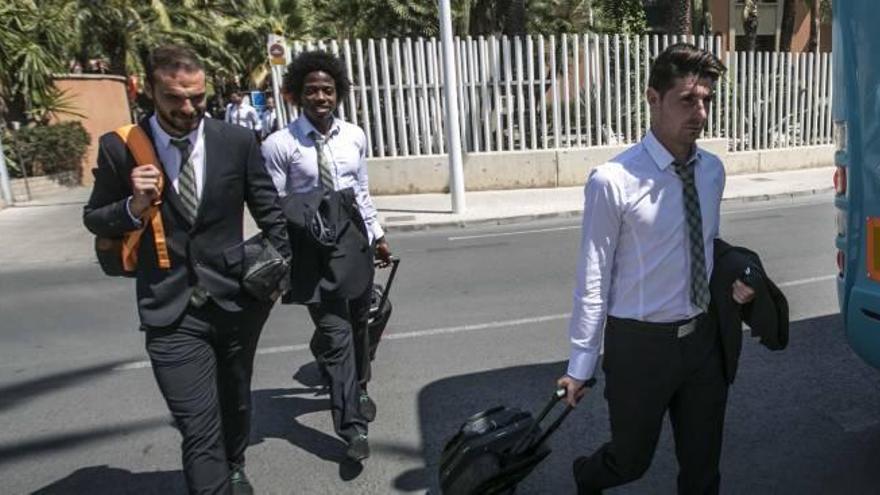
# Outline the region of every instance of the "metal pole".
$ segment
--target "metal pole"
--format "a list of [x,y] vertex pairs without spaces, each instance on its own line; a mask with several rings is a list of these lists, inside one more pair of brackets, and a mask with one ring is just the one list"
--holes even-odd
[[460,214],[465,212],[465,191],[459,121],[457,81],[455,65],[450,0],[439,0],[441,40],[444,72],[444,85],[446,101],[446,129],[448,148],[448,157],[450,172],[450,188],[453,213]]
[[0,131],[0,191],[4,200],[7,205],[13,205],[13,200],[8,171],[6,166],[5,157],[2,144],[2,131]]
[[26,201],[31,201],[32,199],[26,167],[26,165],[22,159],[20,149],[18,145],[17,134],[20,129],[21,123],[16,121],[12,121],[11,124],[13,128],[13,143],[14,147],[21,171],[26,193]]

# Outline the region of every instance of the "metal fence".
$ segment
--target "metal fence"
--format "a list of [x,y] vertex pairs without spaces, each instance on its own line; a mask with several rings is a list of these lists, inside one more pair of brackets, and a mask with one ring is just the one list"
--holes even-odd
[[[455,55],[458,76],[462,147],[465,152],[521,151],[558,148],[622,145],[638,141],[648,127],[649,111],[645,97],[650,61],[667,46],[678,41],[688,41],[713,52],[729,67],[726,76],[719,82],[704,137],[728,139],[730,152],[831,144],[831,62],[829,53],[723,52],[720,37],[693,37],[578,34],[550,36],[456,38]],[[340,103],[339,116],[364,128],[372,157],[445,154],[443,78],[440,41],[436,39],[391,39],[293,43],[288,51],[289,58],[305,50],[320,48],[334,52],[345,61],[353,91]],[[277,97],[285,66],[275,66],[271,75]],[[282,123],[296,118],[296,108],[282,107]]]

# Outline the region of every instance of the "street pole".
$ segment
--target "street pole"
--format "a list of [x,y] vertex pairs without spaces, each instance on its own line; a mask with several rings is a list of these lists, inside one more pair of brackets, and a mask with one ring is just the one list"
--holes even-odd
[[8,205],[13,205],[13,200],[8,171],[6,165],[2,142],[2,131],[0,131],[0,193],[1,191],[4,202]]
[[448,157],[450,173],[450,188],[453,213],[460,214],[465,212],[465,190],[463,170],[459,118],[457,82],[454,52],[450,0],[439,0],[440,24],[442,50],[444,73],[444,84],[446,103],[446,129],[448,148]]

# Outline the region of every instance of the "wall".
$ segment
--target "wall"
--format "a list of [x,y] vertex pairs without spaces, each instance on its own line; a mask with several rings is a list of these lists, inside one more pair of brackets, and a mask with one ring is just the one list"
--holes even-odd
[[82,114],[84,118],[72,115],[58,115],[57,121],[80,121],[91,137],[91,142],[82,166],[82,182],[87,185],[93,182],[91,170],[96,165],[98,140],[102,134],[109,132],[120,126],[131,123],[131,116],[125,86],[125,79],[120,76],[84,74],[57,75],[55,85],[59,90],[66,91],[76,112]]
[[[579,186],[584,184],[589,173],[594,167],[609,160],[629,147],[629,145],[585,148],[575,148],[517,152],[471,153],[464,156],[465,185],[468,191],[524,188],[545,188]],[[368,161],[371,194],[378,195],[448,192],[449,170],[445,154],[407,158],[373,158]],[[724,139],[709,139],[700,141],[700,146],[722,158],[728,174],[738,174],[779,171],[801,168],[833,166],[833,146],[816,146],[731,153],[727,151],[728,142]]]

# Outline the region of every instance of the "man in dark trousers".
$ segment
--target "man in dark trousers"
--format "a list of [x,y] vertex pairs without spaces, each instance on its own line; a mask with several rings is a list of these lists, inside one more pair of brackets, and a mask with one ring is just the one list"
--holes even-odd
[[294,221],[301,220],[301,211],[289,212],[310,198],[324,197],[322,206],[345,213],[347,223],[334,226],[340,234],[330,246],[318,247],[309,229],[295,228],[290,233],[294,254],[291,288],[284,302],[306,304],[316,329],[310,348],[329,380],[334,430],[349,444],[345,454],[354,461],[362,461],[370,455],[367,437],[368,424],[376,416],[376,406],[365,390],[370,376],[369,345],[366,323],[372,286],[374,257],[386,266],[391,260],[391,251],[369,193],[366,158],[367,154],[366,135],[360,127],[337,118],[334,113],[349,91],[350,86],[342,60],[329,53],[318,50],[299,54],[290,65],[283,81],[283,91],[302,112],[298,118],[266,139],[262,146],[267,168],[283,201],[285,212]]
[[[181,433],[184,472],[190,493],[253,493],[244,471],[244,452],[248,442],[251,413],[250,385],[256,345],[272,304],[258,302],[243,291],[240,282],[243,259],[243,211],[245,202],[262,232],[283,256],[291,255],[276,192],[266,171],[254,134],[247,129],[203,117],[206,104],[205,69],[193,52],[183,46],[163,46],[150,53],[146,66],[146,91],[155,105],[155,113],[138,124],[149,136],[160,164],[137,165],[121,139],[113,132],[101,137],[93,192],[84,210],[85,226],[98,236],[117,237],[140,228],[145,228],[137,253],[136,281],[138,312],[155,378]],[[159,267],[154,228],[142,216],[155,204],[159,204],[170,268]]]
[[[651,110],[651,128],[643,140],[593,171],[586,184],[582,236],[572,316],[569,327],[571,347],[567,373],[558,382],[567,391],[567,400],[572,406],[585,394],[582,384],[593,375],[604,339],[603,372],[611,425],[611,440],[588,457],[576,458],[573,468],[579,494],[593,494],[640,478],[650,465],[667,410],[671,420],[679,464],[678,489],[679,494],[718,494],[720,483],[719,466],[728,383],[724,373],[722,347],[716,326],[708,324],[707,313],[710,301],[709,279],[713,266],[713,240],[718,236],[720,204],[726,178],[719,158],[695,145],[705,125],[717,81],[726,69],[714,55],[683,42],[669,47],[654,60],[646,94]],[[733,280],[732,297],[740,305],[754,298],[754,291],[740,280]]]

